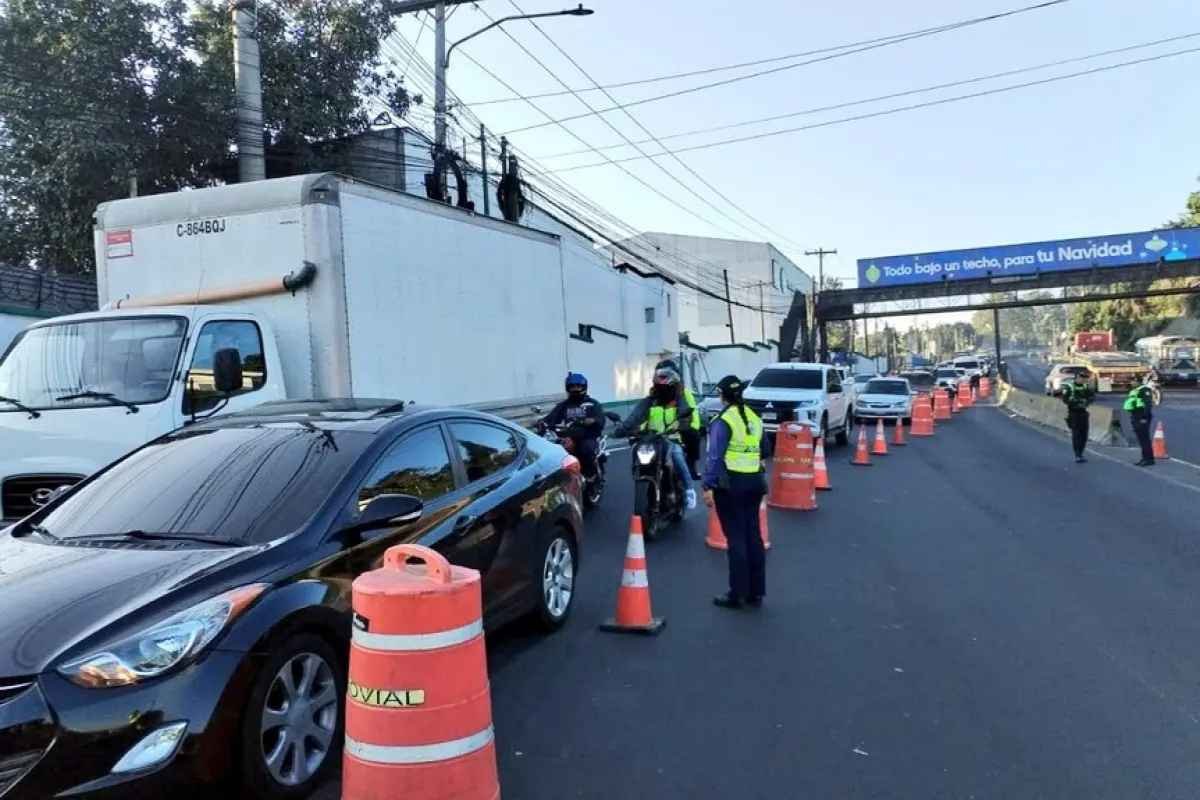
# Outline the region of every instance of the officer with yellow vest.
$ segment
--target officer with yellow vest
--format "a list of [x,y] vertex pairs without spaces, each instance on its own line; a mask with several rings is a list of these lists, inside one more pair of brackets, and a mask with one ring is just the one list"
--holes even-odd
[[[691,475],[694,480],[699,480],[700,476],[696,465],[700,462],[701,444],[701,433],[702,423],[699,413],[693,413],[688,424],[683,427],[680,433],[688,465],[691,471]],[[699,408],[693,392],[681,381],[683,397],[688,406],[695,410]],[[675,361],[671,359],[666,359],[656,364],[656,370],[663,369],[671,369],[682,378],[683,374],[679,369]]]
[[1140,466],[1153,466],[1155,462],[1152,444],[1151,430],[1154,399],[1153,385],[1148,378],[1144,383],[1132,389],[1127,396],[1122,408],[1129,414],[1132,427],[1140,445],[1142,457],[1135,465]]
[[691,470],[687,463],[681,443],[681,430],[686,429],[698,414],[697,408],[687,402],[678,373],[668,367],[655,370],[650,395],[638,404],[614,434],[619,437],[631,435],[635,430],[646,430],[666,434],[671,441],[670,454],[673,469],[684,487],[686,508],[690,510],[697,506],[696,492],[692,484]]
[[762,421],[743,401],[744,384],[735,376],[729,374],[716,385],[725,408],[709,427],[706,466],[703,477],[705,504],[716,509],[728,544],[729,591],[714,598],[714,604],[726,608],[739,608],[746,604],[759,608],[765,594],[765,552],[760,529],[759,508],[766,491],[763,463],[765,457]]

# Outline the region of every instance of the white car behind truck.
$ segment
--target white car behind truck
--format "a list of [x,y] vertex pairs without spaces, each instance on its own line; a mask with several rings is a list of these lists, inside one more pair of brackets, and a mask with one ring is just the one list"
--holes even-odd
[[791,421],[800,422],[812,428],[815,434],[827,437],[834,435],[838,444],[846,444],[852,431],[853,419],[850,391],[842,384],[840,374],[836,367],[827,364],[782,362],[769,365],[761,369],[744,392],[745,401],[762,419],[766,432],[775,433],[781,423]]
[[[314,175],[118,201],[102,205],[96,213],[95,240],[100,311],[38,322],[19,335],[0,363],[0,516],[11,520],[27,514],[59,487],[74,483],[123,454],[202,415],[237,411],[271,400],[354,397],[400,398],[439,404],[542,398],[565,371],[561,238],[328,175]],[[486,309],[503,309],[503,333]],[[514,363],[509,342],[522,342],[520,364]],[[518,280],[532,271],[549,277],[543,281]],[[438,359],[430,357],[431,338],[438,337]]]

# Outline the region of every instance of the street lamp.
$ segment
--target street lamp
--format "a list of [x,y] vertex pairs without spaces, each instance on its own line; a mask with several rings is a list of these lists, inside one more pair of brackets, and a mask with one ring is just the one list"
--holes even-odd
[[553,12],[544,12],[528,14],[512,15],[497,20],[486,26],[451,44],[445,53],[443,67],[448,70],[451,54],[456,47],[486,32],[507,22],[520,20],[562,16],[588,16],[594,14],[594,10],[585,8],[580,4],[576,8]]

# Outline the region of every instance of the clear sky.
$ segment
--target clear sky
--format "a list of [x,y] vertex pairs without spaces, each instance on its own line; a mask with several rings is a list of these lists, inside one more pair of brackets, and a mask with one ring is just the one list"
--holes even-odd
[[[813,274],[817,265],[781,236],[809,248],[838,248],[826,270],[852,280],[857,258],[1148,229],[1180,213],[1200,170],[1200,52],[1074,80],[894,115],[680,155],[686,163],[777,235],[760,230],[731,208],[727,212],[752,228],[747,232],[706,207],[648,162],[626,164],[628,169],[717,225],[704,223],[649,192],[612,166],[566,173],[561,177],[638,229],[771,240]],[[1071,0],[1059,6],[630,109],[657,136],[902,91],[1200,31],[1198,0]],[[594,16],[543,19],[542,28],[603,84],[793,53],[924,28],[1028,5],[1034,0],[863,0],[835,3],[813,0],[591,0]],[[789,127],[1060,74],[1200,44],[1196,39],[966,87],[668,142],[671,147]],[[492,30],[462,47],[525,94],[558,91],[561,87],[501,32]],[[509,94],[456,52],[450,78],[452,89],[467,103]],[[590,85],[528,22],[515,22],[508,29],[573,87]],[[581,146],[559,127],[514,134],[516,144],[539,159]],[[545,120],[524,102],[474,108],[491,129],[502,132]],[[612,91],[625,102],[751,71],[746,70]],[[451,41],[488,23],[480,9],[460,6],[449,20]],[[619,136],[595,118],[568,124],[594,146],[619,143]],[[536,101],[557,118],[587,110],[570,96]],[[578,0],[515,0],[526,11],[559,10]],[[479,7],[495,17],[516,13],[509,0],[480,0]],[[677,163],[664,156],[659,162],[706,196],[711,194]],[[607,117],[634,140],[646,137],[628,117],[616,112]],[[592,155],[542,161],[563,167],[598,160]],[[433,35],[425,30],[418,49],[431,60]],[[417,20],[409,18],[400,29],[415,40]],[[597,108],[609,103],[602,94],[584,95]]]

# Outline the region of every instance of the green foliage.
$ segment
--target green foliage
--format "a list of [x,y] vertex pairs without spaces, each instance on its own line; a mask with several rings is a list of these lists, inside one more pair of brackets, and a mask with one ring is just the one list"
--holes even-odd
[[[1054,344],[1068,328],[1068,314],[1064,306],[1046,305],[1000,309],[1000,332],[1004,341],[1020,347]],[[981,310],[973,314],[972,323],[980,335],[990,340],[994,336],[993,323],[993,311]],[[987,297],[987,302],[1006,302],[1016,299],[1016,295],[1009,293],[993,293]],[[1051,292],[1040,291],[1024,294],[1022,299],[1033,300],[1049,299],[1054,296]]]
[[[229,181],[236,176],[231,14],[222,0],[10,0],[0,4],[0,262],[80,272],[93,268],[91,217],[99,202],[127,196],[129,179],[136,176],[140,195]],[[401,119],[411,104],[401,78],[381,63],[380,41],[391,29],[391,0],[285,0],[258,4],[269,176],[342,166],[338,148],[313,146],[315,142],[347,137],[368,129],[374,117],[367,101],[382,100]]]

